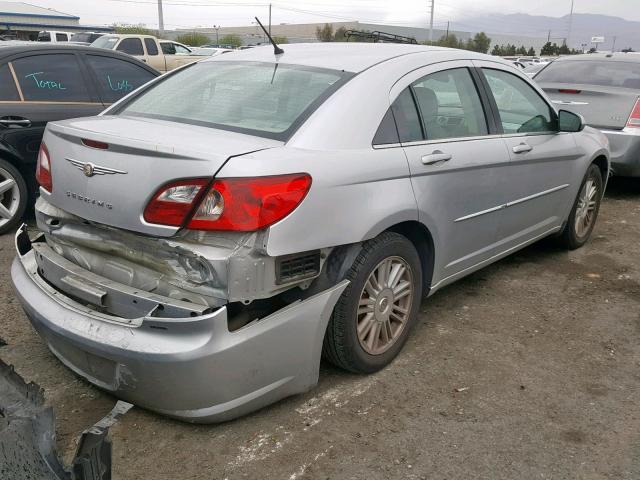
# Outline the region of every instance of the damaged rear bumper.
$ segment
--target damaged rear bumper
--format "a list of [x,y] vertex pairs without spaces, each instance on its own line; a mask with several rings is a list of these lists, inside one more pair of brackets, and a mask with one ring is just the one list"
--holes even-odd
[[261,319],[253,321],[236,331],[229,331],[226,306],[200,315],[178,318],[165,318],[155,315],[125,322],[119,317],[110,317],[66,296],[47,282],[39,273],[35,250],[25,238],[27,232],[21,229],[16,236],[18,255],[12,265],[11,275],[18,296],[28,317],[54,354],[68,367],[94,384],[134,404],[174,417],[193,422],[215,422],[228,420],[262,407],[287,396],[306,391],[317,383],[322,345],[325,329],[334,306],[348,282],[344,281],[310,298],[296,302]]

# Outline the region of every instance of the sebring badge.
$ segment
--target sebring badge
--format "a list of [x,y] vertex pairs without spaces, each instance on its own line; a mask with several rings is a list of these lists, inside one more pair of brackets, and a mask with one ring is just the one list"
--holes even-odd
[[109,168],[96,165],[89,162],[83,162],[69,158],[65,159],[77,168],[83,172],[85,176],[90,177],[97,175],[127,174],[126,171]]

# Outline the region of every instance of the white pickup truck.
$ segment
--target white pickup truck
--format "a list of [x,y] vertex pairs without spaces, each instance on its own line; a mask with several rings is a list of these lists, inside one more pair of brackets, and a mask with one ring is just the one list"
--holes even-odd
[[97,39],[90,45],[93,47],[115,50],[123,52],[135,57],[161,72],[164,73],[186,64],[191,63],[204,58],[204,56],[194,54],[189,47],[176,42],[165,40],[158,40],[155,36],[146,35],[124,34],[108,34]]

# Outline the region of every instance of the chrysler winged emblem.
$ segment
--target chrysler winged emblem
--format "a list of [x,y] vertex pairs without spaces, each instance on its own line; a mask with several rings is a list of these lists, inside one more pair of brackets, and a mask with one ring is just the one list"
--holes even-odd
[[126,171],[109,168],[96,165],[90,162],[83,162],[69,158],[65,159],[75,167],[83,172],[85,176],[90,177],[97,175],[127,174]]

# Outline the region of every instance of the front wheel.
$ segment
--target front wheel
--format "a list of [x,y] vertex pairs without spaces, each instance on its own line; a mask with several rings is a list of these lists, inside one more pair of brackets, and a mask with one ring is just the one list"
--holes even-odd
[[587,242],[595,226],[603,194],[603,181],[601,171],[597,165],[592,164],[587,171],[580,190],[563,231],[561,232],[560,240],[563,246],[571,250],[579,248]]
[[326,331],[323,352],[324,357],[337,366],[356,373],[370,373],[379,370],[390,363],[400,351],[417,316],[422,294],[422,275],[420,259],[414,245],[405,237],[393,232],[386,232],[377,237],[364,243],[346,277],[350,282],[338,301]]
[[0,158],[0,234],[6,233],[12,230],[21,220],[26,210],[28,198],[28,190],[24,179],[21,174],[14,166]]

